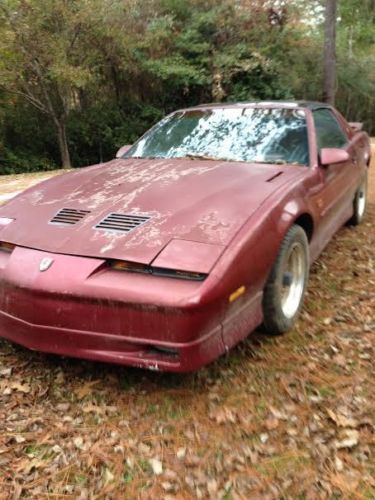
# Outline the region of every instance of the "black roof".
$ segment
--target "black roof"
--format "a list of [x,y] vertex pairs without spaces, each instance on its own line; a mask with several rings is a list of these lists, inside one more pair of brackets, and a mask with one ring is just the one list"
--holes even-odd
[[329,108],[332,106],[326,103],[315,101],[297,101],[297,104],[301,107],[303,107],[308,108],[312,110],[320,108]]
[[208,103],[200,104],[186,109],[213,108],[233,107],[237,107],[267,106],[271,106],[273,105],[283,107],[299,107],[306,108],[312,110],[323,108],[328,108],[332,107],[329,104],[320,102],[313,101],[297,100],[260,100],[258,101],[230,102],[226,102]]

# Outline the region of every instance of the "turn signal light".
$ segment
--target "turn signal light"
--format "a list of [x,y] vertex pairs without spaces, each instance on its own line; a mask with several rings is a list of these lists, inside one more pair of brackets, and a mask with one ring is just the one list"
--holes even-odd
[[150,266],[144,265],[145,264],[134,263],[126,261],[119,261],[115,260],[117,261],[112,261],[110,264],[113,269],[121,270],[125,271],[143,273],[151,273],[151,269]]

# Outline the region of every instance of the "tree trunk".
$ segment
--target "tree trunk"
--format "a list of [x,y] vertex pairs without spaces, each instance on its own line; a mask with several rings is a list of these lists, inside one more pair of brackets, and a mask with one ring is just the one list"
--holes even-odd
[[337,0],[326,0],[325,19],[325,32],[324,51],[323,74],[323,101],[328,103],[334,106],[336,87],[336,24],[337,4]]
[[62,168],[67,169],[72,168],[72,164],[71,164],[69,148],[67,140],[65,123],[56,123],[57,130],[57,134],[60,153],[61,161]]

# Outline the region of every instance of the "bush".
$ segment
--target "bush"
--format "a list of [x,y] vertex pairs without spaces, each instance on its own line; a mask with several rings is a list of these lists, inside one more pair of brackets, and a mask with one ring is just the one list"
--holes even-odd
[[14,152],[7,150],[2,150],[0,146],[0,174],[4,175],[11,174],[25,173],[32,172],[53,170],[57,168],[57,166],[47,158],[42,158],[38,156],[17,156]]

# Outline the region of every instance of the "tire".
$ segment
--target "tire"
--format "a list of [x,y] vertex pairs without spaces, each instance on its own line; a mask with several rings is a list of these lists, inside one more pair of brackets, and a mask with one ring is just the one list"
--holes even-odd
[[365,175],[359,187],[356,192],[353,202],[353,216],[349,219],[348,223],[354,226],[359,225],[363,220],[365,216],[367,204],[368,173],[366,169]]
[[266,332],[273,335],[279,335],[289,330],[294,324],[301,309],[308,279],[309,269],[309,246],[307,237],[305,232],[299,225],[293,225],[288,231],[284,238],[264,289],[263,300],[263,325]]

